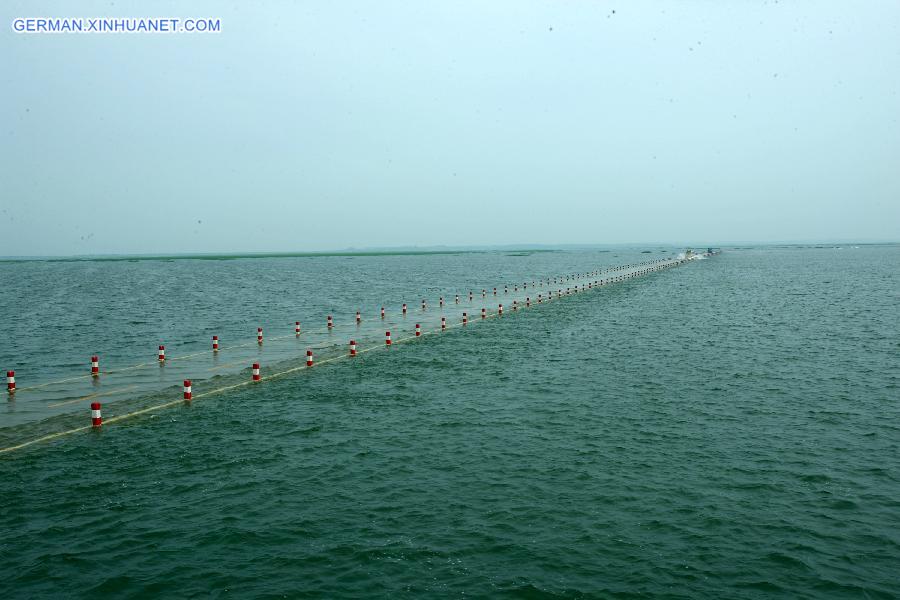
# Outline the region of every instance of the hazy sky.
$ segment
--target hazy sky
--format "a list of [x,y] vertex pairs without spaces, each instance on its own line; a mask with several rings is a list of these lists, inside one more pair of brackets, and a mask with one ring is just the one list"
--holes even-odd
[[[442,2],[326,1],[210,3],[50,2],[5,0],[0,6],[0,255],[314,250],[352,247],[449,244],[783,241],[900,239],[900,1],[574,1]],[[14,17],[219,17],[221,34],[18,34],[11,29]]]

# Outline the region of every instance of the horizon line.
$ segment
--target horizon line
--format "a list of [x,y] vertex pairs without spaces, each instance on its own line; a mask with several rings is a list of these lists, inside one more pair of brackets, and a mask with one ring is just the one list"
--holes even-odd
[[154,259],[255,258],[334,256],[360,256],[378,254],[413,255],[486,252],[493,251],[507,251],[549,252],[570,249],[656,247],[678,248],[709,247],[721,248],[728,247],[735,248],[743,246],[802,246],[827,244],[886,245],[899,244],[900,240],[887,240],[865,241],[845,239],[841,240],[773,241],[761,241],[743,240],[711,243],[691,244],[664,242],[586,243],[543,244],[511,244],[433,245],[423,246],[413,245],[362,247],[349,247],[331,250],[245,251],[183,251],[164,253],[155,252],[139,253],[115,253],[40,255],[1,255],[0,261],[9,262],[35,260],[48,260],[52,261]]

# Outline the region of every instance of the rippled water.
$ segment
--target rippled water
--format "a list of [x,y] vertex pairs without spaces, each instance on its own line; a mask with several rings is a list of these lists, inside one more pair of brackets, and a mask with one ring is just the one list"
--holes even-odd
[[[161,597],[203,595],[249,597],[472,596],[549,597],[896,597],[900,579],[900,415],[898,381],[900,370],[900,247],[732,249],[718,256],[422,339],[309,370],[6,454],[0,458],[0,597]],[[291,326],[294,313],[312,322],[331,310],[345,322],[359,304],[374,309],[465,289],[658,257],[624,249],[606,253],[580,252],[208,261],[2,264],[0,270],[34,287],[35,302],[12,304],[9,288],[2,292],[4,312],[21,312],[24,318],[3,325],[2,359],[23,365],[53,364],[56,372],[37,375],[51,381],[85,365],[80,358],[102,345],[110,363],[127,364],[162,339],[180,352],[205,347],[211,331],[252,339],[258,321],[269,331]],[[23,393],[0,419],[18,419],[29,399]],[[65,349],[48,346],[42,328],[55,328]],[[39,427],[42,421],[28,418],[20,426]],[[153,394],[173,395],[165,382]],[[102,330],[83,340],[85,327]]]
[[[205,260],[187,259],[0,262],[0,271],[16,284],[0,291],[0,304],[16,317],[2,321],[0,331],[5,342],[0,352],[0,364],[15,371],[17,392],[0,417],[0,449],[42,429],[68,429],[74,420],[59,418],[47,423],[47,417],[77,414],[83,419],[90,401],[102,401],[108,416],[138,408],[163,397],[180,397],[176,387],[189,378],[198,393],[226,385],[257,361],[267,373],[276,372],[313,350],[316,360],[345,352],[351,338],[361,347],[381,344],[388,329],[396,339],[410,334],[419,323],[425,331],[439,327],[442,315],[452,327],[466,311],[470,319],[479,317],[482,308],[492,314],[504,302],[508,313],[518,304],[601,278],[608,281],[640,269],[621,265],[647,262],[650,256],[635,249],[612,252],[521,252],[397,255],[345,255]],[[595,271],[601,265],[608,271],[590,278],[571,279],[574,268]],[[98,355],[102,377],[91,378],[90,358]],[[212,335],[219,337],[220,353],[211,352]],[[167,360],[161,364],[157,359],[158,346],[164,346]],[[656,249],[656,260],[675,255]],[[257,344],[257,328],[263,328],[263,344]],[[334,328],[326,327],[326,315],[333,315]],[[301,321],[301,336],[294,335],[296,321]],[[41,421],[39,427],[20,426]]]

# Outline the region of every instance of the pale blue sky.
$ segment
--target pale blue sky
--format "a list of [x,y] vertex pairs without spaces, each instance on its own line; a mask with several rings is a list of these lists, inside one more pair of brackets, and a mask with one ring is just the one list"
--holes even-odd
[[[0,4],[0,255],[317,250],[364,246],[571,243],[881,240],[900,237],[900,1],[503,2],[257,2],[236,3],[16,2]],[[223,31],[217,35],[22,35],[11,31],[14,16],[220,17]]]

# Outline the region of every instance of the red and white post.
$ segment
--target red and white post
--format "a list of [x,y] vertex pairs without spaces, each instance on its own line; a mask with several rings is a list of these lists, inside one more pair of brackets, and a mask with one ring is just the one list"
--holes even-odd
[[484,308],[481,308],[481,317],[482,319],[486,319],[487,314],[486,312],[486,308],[482,307]]
[[418,337],[421,335],[421,330],[420,325],[418,322],[415,326],[415,336]]
[[443,296],[440,296],[439,301],[439,307],[443,308],[442,307],[444,306],[444,301]]
[[361,323],[361,316],[360,311],[356,311],[356,323],[359,324]]
[[426,310],[426,301],[424,298],[421,303],[421,307],[423,311]]
[[257,341],[260,346],[263,342],[263,331],[261,327],[258,327],[257,332]]
[[214,352],[218,352],[219,350],[219,340],[218,336],[212,336],[212,351]]
[[380,313],[381,319],[384,319],[385,317],[385,309],[382,305]]
[[183,382],[183,399],[190,401],[192,398],[192,381],[186,378]]
[[252,381],[257,382],[255,381],[260,381],[261,377],[260,376],[260,367],[259,363],[253,363],[252,366]]
[[301,331],[301,326],[300,321],[295,321],[295,335],[298,336],[300,335]]
[[314,363],[313,360],[313,353],[311,349],[307,349],[306,363],[307,367],[312,367]]
[[333,320],[332,315],[328,315],[327,318],[327,328],[329,329],[333,328]]
[[165,361],[165,346],[161,345],[158,348],[158,361],[161,363]]
[[385,342],[386,346],[391,346],[392,342],[391,339],[391,335],[390,331],[386,331],[385,336]]
[[442,331],[446,330],[446,317],[442,316],[441,319],[441,329]]
[[102,427],[101,403],[97,402],[91,402],[91,409],[92,427]]
[[100,373],[99,366],[99,356],[95,355],[91,357],[91,373],[92,377],[99,377]]
[[349,349],[349,354],[351,357],[357,355],[357,348],[355,340],[350,340]]
[[15,374],[15,370],[7,370],[7,390],[9,394],[14,394],[16,389]]
[[404,303],[402,305],[402,314],[405,315],[406,315],[407,311],[407,305],[408,304]]
[[463,326],[467,325],[468,321],[467,313],[465,312],[463,312],[462,317],[462,324]]
[[503,306],[504,305],[500,304],[498,306],[498,316],[502,316],[503,312]]

